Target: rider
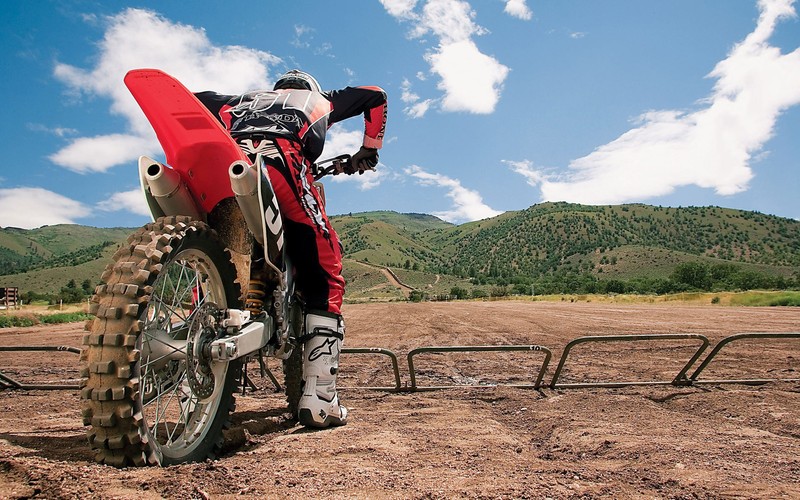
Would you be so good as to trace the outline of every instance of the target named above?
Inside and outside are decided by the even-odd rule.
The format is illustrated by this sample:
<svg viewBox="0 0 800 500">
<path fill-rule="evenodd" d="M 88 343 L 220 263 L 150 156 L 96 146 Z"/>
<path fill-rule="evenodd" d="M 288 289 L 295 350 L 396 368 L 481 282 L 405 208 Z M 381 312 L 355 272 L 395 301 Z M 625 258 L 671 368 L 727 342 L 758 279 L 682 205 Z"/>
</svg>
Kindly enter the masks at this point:
<svg viewBox="0 0 800 500">
<path fill-rule="evenodd" d="M 386 94 L 380 87 L 347 87 L 340 90 L 322 91 L 316 79 L 306 72 L 294 69 L 282 75 L 271 90 L 252 91 L 241 95 L 223 95 L 213 92 L 196 93 L 197 97 L 218 118 L 253 162 L 257 154 L 262 154 L 281 210 L 288 255 L 296 270 L 295 282 L 305 303 L 304 348 L 303 369 L 304 391 L 299 403 L 298 418 L 304 426 L 323 427 L 346 424 L 347 409 L 340 404 L 336 388 L 339 355 L 345 330 L 341 310 L 345 282 L 342 276 L 342 246 L 329 221 L 319 194 L 313 183 L 312 165 L 322 152 L 327 130 L 333 123 L 364 114 L 365 129 L 362 147 L 352 156 L 350 174 L 374 168 L 378 162 L 378 149 L 382 147 L 386 118 Z"/>
</svg>

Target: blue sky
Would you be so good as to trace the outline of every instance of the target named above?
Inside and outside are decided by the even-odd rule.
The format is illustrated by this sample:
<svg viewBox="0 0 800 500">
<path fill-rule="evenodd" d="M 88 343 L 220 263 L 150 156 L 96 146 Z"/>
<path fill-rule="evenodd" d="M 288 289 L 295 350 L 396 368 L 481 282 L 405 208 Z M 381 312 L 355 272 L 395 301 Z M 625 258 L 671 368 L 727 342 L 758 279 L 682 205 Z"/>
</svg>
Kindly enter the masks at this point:
<svg viewBox="0 0 800 500">
<path fill-rule="evenodd" d="M 389 118 L 378 172 L 327 181 L 328 214 L 381 210 L 430 213 L 457 224 L 550 200 L 592 204 L 644 203 L 663 206 L 716 205 L 800 219 L 800 23 L 793 0 L 617 0 L 613 1 L 461 0 L 382 0 L 350 2 L 157 1 L 11 0 L 0 6 L 1 90 L 6 99 L 0 139 L 4 156 L 0 169 L 0 227 L 32 228 L 47 224 L 74 223 L 96 226 L 137 226 L 150 221 L 138 188 L 136 159 L 141 154 L 159 157 L 159 144 L 121 81 L 127 69 L 155 66 L 179 78 L 189 89 L 237 93 L 270 86 L 283 71 L 296 67 L 313 73 L 326 89 L 355 85 L 380 85 L 389 96 Z M 325 156 L 358 150 L 364 123 L 353 118 L 330 129 Z"/>
</svg>

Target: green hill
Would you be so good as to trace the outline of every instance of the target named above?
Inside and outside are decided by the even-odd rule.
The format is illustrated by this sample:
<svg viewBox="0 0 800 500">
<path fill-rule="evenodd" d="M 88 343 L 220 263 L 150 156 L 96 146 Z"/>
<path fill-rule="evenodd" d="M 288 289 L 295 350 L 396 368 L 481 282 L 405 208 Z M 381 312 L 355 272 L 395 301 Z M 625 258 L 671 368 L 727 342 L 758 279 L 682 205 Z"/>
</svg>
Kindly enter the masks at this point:
<svg viewBox="0 0 800 500">
<path fill-rule="evenodd" d="M 753 278 L 765 275 L 784 285 L 798 282 L 800 270 L 800 221 L 757 213 L 716 207 L 664 207 L 641 205 L 590 206 L 564 203 L 545 203 L 484 220 L 456 226 L 426 214 L 403 214 L 387 211 L 370 212 L 333 216 L 331 220 L 343 242 L 349 299 L 398 299 L 411 288 L 429 294 L 448 294 L 451 289 L 519 285 L 521 291 L 557 282 L 567 285 L 553 290 L 585 288 L 585 284 L 613 281 L 663 283 L 679 269 L 694 263 L 716 280 L 736 274 L 737 280 L 728 279 L 726 286 L 747 286 L 740 283 L 764 283 Z M 0 286 L 15 286 L 40 293 L 57 293 L 70 279 L 82 284 L 88 278 L 94 285 L 111 255 L 133 229 L 127 228 L 104 229 L 73 225 L 59 225 L 30 230 L 11 228 L 0 229 Z M 382 268 L 389 267 L 405 288 L 390 282 Z"/>
<path fill-rule="evenodd" d="M 649 274 L 654 269 L 668 267 L 669 261 L 678 262 L 700 258 L 709 258 L 749 265 L 757 265 L 783 275 L 789 275 L 800 266 L 800 222 L 758 213 L 711 207 L 664 208 L 644 205 L 588 206 L 563 203 L 544 203 L 519 212 L 509 212 L 495 218 L 459 226 L 445 233 L 438 243 L 450 260 L 449 273 L 454 274 L 481 274 L 493 276 L 536 275 L 566 270 L 595 273 L 603 272 L 628 276 L 639 273 Z"/>
<path fill-rule="evenodd" d="M 343 244 L 345 256 L 356 260 L 374 263 L 392 267 L 402 267 L 406 261 L 423 263 L 429 268 L 440 267 L 446 263 L 438 247 L 430 241 L 454 226 L 430 215 L 412 214 L 402 214 L 391 212 L 368 212 L 343 216 L 333 217 L 332 222 Z"/>
<path fill-rule="evenodd" d="M 56 267 L 71 267 L 102 258 L 106 248 L 115 246 L 126 238 L 131 233 L 131 228 L 96 228 L 87 226 L 65 225 L 46 226 L 31 230 L 15 228 L 0 228 L 0 276 L 24 273 L 31 271 Z"/>
</svg>

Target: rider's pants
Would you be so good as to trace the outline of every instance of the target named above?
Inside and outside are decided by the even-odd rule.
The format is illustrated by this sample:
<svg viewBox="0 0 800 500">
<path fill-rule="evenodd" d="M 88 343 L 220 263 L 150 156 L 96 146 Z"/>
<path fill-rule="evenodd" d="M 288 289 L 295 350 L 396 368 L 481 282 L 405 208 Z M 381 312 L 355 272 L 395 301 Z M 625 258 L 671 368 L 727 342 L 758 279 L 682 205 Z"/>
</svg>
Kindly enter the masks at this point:
<svg viewBox="0 0 800 500">
<path fill-rule="evenodd" d="M 308 163 L 295 142 L 282 139 L 274 139 L 280 154 L 266 159 L 268 174 L 282 213 L 287 252 L 295 270 L 295 282 L 305 301 L 306 310 L 316 310 L 340 314 L 345 282 L 342 276 L 342 248 L 338 237 L 329 221 L 319 194 L 313 184 L 313 175 Z"/>
</svg>

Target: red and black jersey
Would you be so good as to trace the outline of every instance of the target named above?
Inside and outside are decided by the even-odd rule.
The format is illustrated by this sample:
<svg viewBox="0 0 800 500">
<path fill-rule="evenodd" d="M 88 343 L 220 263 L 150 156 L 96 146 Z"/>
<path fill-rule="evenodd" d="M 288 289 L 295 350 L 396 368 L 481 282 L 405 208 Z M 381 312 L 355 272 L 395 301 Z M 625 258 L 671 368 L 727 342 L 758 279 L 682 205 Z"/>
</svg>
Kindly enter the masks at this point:
<svg viewBox="0 0 800 500">
<path fill-rule="evenodd" d="M 347 87 L 343 89 L 320 93 L 307 90 L 288 89 L 252 91 L 241 95 L 225 95 L 210 91 L 195 93 L 198 98 L 221 122 L 234 138 L 256 134 L 288 138 L 301 144 L 303 155 L 313 163 L 322 152 L 327 130 L 334 123 L 362 114 L 365 119 L 365 129 L 363 145 L 370 148 L 381 148 L 385 129 L 387 100 L 385 92 L 380 87 Z"/>
</svg>

